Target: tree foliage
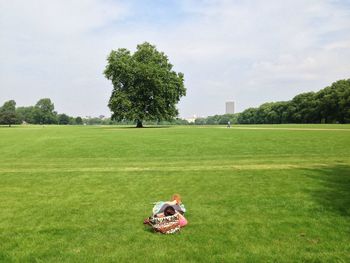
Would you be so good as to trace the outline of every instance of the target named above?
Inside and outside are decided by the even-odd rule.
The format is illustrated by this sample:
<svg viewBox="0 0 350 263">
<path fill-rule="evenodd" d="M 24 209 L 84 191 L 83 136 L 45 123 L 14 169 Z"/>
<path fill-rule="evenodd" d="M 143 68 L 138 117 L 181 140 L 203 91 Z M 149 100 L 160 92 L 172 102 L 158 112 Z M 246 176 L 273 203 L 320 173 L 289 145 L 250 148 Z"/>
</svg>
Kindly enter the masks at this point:
<svg viewBox="0 0 350 263">
<path fill-rule="evenodd" d="M 35 123 L 42 124 L 57 124 L 57 114 L 54 110 L 54 105 L 49 98 L 43 98 L 38 101 L 34 108 L 34 117 Z"/>
<path fill-rule="evenodd" d="M 10 101 L 5 102 L 1 108 L 0 109 L 0 124 L 5 124 L 11 126 L 11 125 L 16 123 L 17 118 L 16 117 L 16 103 L 14 100 L 10 100 Z"/>
<path fill-rule="evenodd" d="M 82 125 L 83 123 L 83 122 L 82 118 L 78 116 L 78 117 L 75 118 L 75 124 L 78 125 Z"/>
<path fill-rule="evenodd" d="M 307 92 L 296 95 L 292 100 L 288 101 L 273 102 L 265 103 L 256 108 L 249 108 L 240 113 L 235 114 L 231 116 L 225 115 L 220 115 L 210 116 L 206 118 L 200 118 L 195 120 L 195 124 L 226 124 L 229 119 L 232 124 L 271 124 L 294 123 L 350 123 L 350 79 L 346 80 L 340 80 L 325 88 L 317 92 Z"/>
<path fill-rule="evenodd" d="M 17 123 L 24 123 L 22 122 L 34 124 L 35 123 L 34 114 L 34 106 L 30 106 L 26 107 L 17 107 L 16 109 L 17 119 Z"/>
<path fill-rule="evenodd" d="M 61 124 L 65 125 L 67 124 L 72 125 L 79 124 L 77 125 L 83 124 L 83 120 L 80 116 L 75 118 L 64 114 L 58 114 L 54 110 L 54 105 L 49 98 L 45 98 L 38 101 L 35 106 L 17 107 L 16 109 L 16 102 L 13 100 L 5 102 L 3 106 L 0 109 L 0 124 L 4 124 L 8 125 L 25 123 L 32 124 Z"/>
<path fill-rule="evenodd" d="M 298 94 L 291 101 L 265 103 L 257 108 L 249 108 L 239 114 L 238 123 L 255 124 L 291 123 L 350 123 L 350 79 L 336 81 L 330 86 L 323 89 L 318 92 L 310 92 Z"/>
<path fill-rule="evenodd" d="M 71 120 L 72 121 L 68 115 L 64 114 L 58 114 L 57 118 L 58 120 L 58 124 L 62 125 L 66 125 L 70 124 Z"/>
<path fill-rule="evenodd" d="M 137 50 L 132 54 L 129 50 L 122 48 L 116 51 L 112 50 L 107 59 L 108 63 L 104 72 L 106 78 L 112 81 L 113 89 L 108 105 L 112 113 L 112 118 L 118 121 L 127 120 L 136 120 L 138 127 L 142 127 L 142 122 L 146 120 L 169 120 L 179 115 L 176 106 L 182 96 L 186 95 L 186 90 L 184 86 L 184 74 L 173 71 L 173 66 L 163 52 L 159 52 L 154 45 L 146 42 L 137 46 Z"/>
</svg>

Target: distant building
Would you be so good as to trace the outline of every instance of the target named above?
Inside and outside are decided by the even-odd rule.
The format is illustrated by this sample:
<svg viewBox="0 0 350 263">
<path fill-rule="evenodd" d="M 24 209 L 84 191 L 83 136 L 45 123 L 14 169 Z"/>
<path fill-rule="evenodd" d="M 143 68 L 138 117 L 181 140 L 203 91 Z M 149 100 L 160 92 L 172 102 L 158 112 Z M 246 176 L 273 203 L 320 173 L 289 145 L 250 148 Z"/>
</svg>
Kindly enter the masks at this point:
<svg viewBox="0 0 350 263">
<path fill-rule="evenodd" d="M 230 101 L 226 102 L 226 109 L 225 114 L 234 114 L 234 101 Z"/>
<path fill-rule="evenodd" d="M 193 117 L 185 118 L 185 120 L 186 120 L 190 123 L 194 123 L 196 118 L 198 117 L 195 115 L 191 116 Z"/>
</svg>

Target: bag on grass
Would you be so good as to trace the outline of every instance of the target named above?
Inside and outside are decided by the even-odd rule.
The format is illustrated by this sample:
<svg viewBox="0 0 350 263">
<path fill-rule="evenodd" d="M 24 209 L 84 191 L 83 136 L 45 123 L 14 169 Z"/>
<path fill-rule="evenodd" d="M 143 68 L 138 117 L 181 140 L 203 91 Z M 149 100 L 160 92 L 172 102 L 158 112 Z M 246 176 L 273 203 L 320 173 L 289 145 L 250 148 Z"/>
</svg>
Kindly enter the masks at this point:
<svg viewBox="0 0 350 263">
<path fill-rule="evenodd" d="M 179 232 L 180 230 L 179 216 L 178 214 L 174 214 L 176 215 L 161 217 L 152 217 L 149 221 L 154 231 L 159 232 L 163 234 L 171 234 Z"/>
</svg>

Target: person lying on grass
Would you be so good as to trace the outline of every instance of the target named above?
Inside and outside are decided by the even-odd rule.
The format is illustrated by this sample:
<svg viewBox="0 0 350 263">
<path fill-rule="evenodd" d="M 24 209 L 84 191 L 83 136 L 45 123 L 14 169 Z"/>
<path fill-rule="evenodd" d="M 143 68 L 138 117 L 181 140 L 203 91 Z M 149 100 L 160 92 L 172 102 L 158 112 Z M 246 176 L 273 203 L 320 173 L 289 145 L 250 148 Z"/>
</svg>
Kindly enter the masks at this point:
<svg viewBox="0 0 350 263">
<path fill-rule="evenodd" d="M 184 206 L 181 201 L 181 197 L 178 195 L 173 195 L 172 200 L 165 202 L 161 201 L 156 203 L 153 209 L 153 216 L 150 217 L 144 220 L 144 224 L 150 225 L 156 232 L 160 232 L 166 234 L 174 233 L 179 231 L 181 226 L 182 227 L 186 226 L 188 223 L 184 215 L 186 210 Z"/>
<path fill-rule="evenodd" d="M 182 227 L 186 226 L 188 223 L 187 219 L 186 219 L 182 213 L 176 210 L 175 210 L 173 206 L 167 206 L 164 210 L 164 212 L 159 213 L 155 215 L 154 216 L 154 217 L 159 218 L 170 216 L 174 216 L 174 215 L 178 216 L 179 220 L 179 226 Z"/>
<path fill-rule="evenodd" d="M 153 208 L 152 213 L 153 211 L 153 216 L 164 212 L 165 208 L 170 205 L 171 206 L 178 212 L 182 214 L 183 216 L 186 211 L 186 209 L 183 203 L 182 204 L 181 196 L 178 194 L 174 194 L 171 199 L 171 201 L 162 201 L 156 202 Z"/>
<path fill-rule="evenodd" d="M 180 214 L 177 212 L 175 210 L 172 206 L 169 206 L 165 208 L 164 212 L 158 215 L 145 220 L 146 224 L 150 225 L 152 227 L 153 231 L 164 234 L 171 234 L 178 233 L 180 230 L 180 222 L 179 218 Z"/>
</svg>

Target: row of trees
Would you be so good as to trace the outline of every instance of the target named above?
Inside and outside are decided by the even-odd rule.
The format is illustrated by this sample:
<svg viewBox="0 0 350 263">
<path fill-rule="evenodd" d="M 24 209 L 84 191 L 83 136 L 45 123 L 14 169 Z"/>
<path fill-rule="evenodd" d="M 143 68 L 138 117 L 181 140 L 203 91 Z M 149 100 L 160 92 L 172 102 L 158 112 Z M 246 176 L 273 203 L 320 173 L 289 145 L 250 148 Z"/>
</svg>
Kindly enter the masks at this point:
<svg viewBox="0 0 350 263">
<path fill-rule="evenodd" d="M 230 120 L 230 123 L 235 124 L 237 124 L 237 116 L 240 114 L 236 113 L 238 114 L 229 114 L 219 115 L 209 116 L 205 118 L 196 118 L 195 121 L 194 125 L 220 125 L 227 124 Z"/>
<path fill-rule="evenodd" d="M 58 114 L 55 110 L 54 105 L 49 98 L 45 98 L 38 101 L 35 106 L 21 107 L 16 107 L 16 102 L 12 100 L 5 102 L 1 108 L 0 106 L 0 124 L 8 125 L 25 123 L 32 124 L 49 124 L 72 125 L 80 125 L 84 124 L 89 125 L 134 125 L 136 120 L 129 121 L 125 120 L 121 121 L 113 120 L 110 118 L 106 118 L 102 115 L 98 117 L 88 117 L 84 118 L 78 117 L 72 117 L 65 114 Z M 185 120 L 177 118 L 167 121 L 145 121 L 145 125 L 185 125 L 189 123 Z"/>
<path fill-rule="evenodd" d="M 265 103 L 256 108 L 249 108 L 240 113 L 229 115 L 220 115 L 210 116 L 206 118 L 200 118 L 195 120 L 195 124 L 225 124 L 229 121 L 234 124 L 270 124 L 293 123 L 350 123 L 350 79 L 346 80 L 340 80 L 325 88 L 317 92 L 312 92 L 302 93 L 296 96 L 290 101 L 273 102 Z"/>
<path fill-rule="evenodd" d="M 259 124 L 270 123 L 274 124 L 275 123 L 350 123 L 350 79 L 346 80 L 340 80 L 325 88 L 317 92 L 310 92 L 299 94 L 289 101 L 266 103 L 257 108 L 251 108 L 247 109 L 240 114 L 237 119 L 238 123 L 245 123 L 250 124 L 254 123 Z"/>
<path fill-rule="evenodd" d="M 0 106 L 0 124 L 5 124 L 10 126 L 13 124 L 29 123 L 32 124 L 62 124 L 60 125 L 75 124 L 79 125 L 83 124 L 83 120 L 80 116 L 75 118 L 67 115 L 68 114 L 58 114 L 54 109 L 54 105 L 49 98 L 43 98 L 38 101 L 35 106 L 21 107 L 16 107 L 16 101 L 12 100 L 5 102 L 1 108 Z"/>
<path fill-rule="evenodd" d="M 112 50 L 107 59 L 107 63 L 104 73 L 105 77 L 112 82 L 113 88 L 108 105 L 112 113 L 112 119 L 121 122 L 135 121 L 138 127 L 142 127 L 145 121 L 152 121 L 159 122 L 163 120 L 172 121 L 178 114 L 176 106 L 182 96 L 186 95 L 186 90 L 184 86 L 184 74 L 173 71 L 173 66 L 163 52 L 159 52 L 154 45 L 146 42 L 137 46 L 135 53 L 123 48 L 116 50 Z M 233 123 L 250 124 L 305 123 L 350 123 L 350 80 L 340 80 L 317 92 L 310 92 L 299 94 L 289 101 L 273 102 L 263 104 L 257 108 L 249 108 L 239 114 L 210 116 L 206 118 L 199 118 L 195 120 L 195 124 L 225 124 L 229 122 Z"/>
<path fill-rule="evenodd" d="M 325 88 L 317 92 L 310 92 L 299 94 L 289 101 L 273 102 L 263 104 L 256 108 L 249 108 L 240 113 L 210 116 L 206 118 L 197 118 L 194 124 L 199 125 L 204 125 L 227 124 L 229 120 L 233 124 L 268 124 L 291 123 L 350 123 L 350 79 L 346 80 L 340 80 Z M 135 123 L 135 120 L 115 119 L 105 118 L 101 116 L 98 118 L 90 118 L 72 117 L 65 114 L 58 114 L 54 109 L 54 105 L 49 98 L 39 99 L 35 106 L 23 107 L 16 107 L 16 102 L 12 100 L 5 102 L 0 109 L 0 124 L 4 124 L 8 125 L 25 123 L 36 124 L 74 124 L 103 125 L 120 124 L 131 125 Z M 167 121 L 148 120 L 143 123 L 150 125 L 185 125 L 190 124 L 184 119 L 174 118 Z"/>
</svg>

